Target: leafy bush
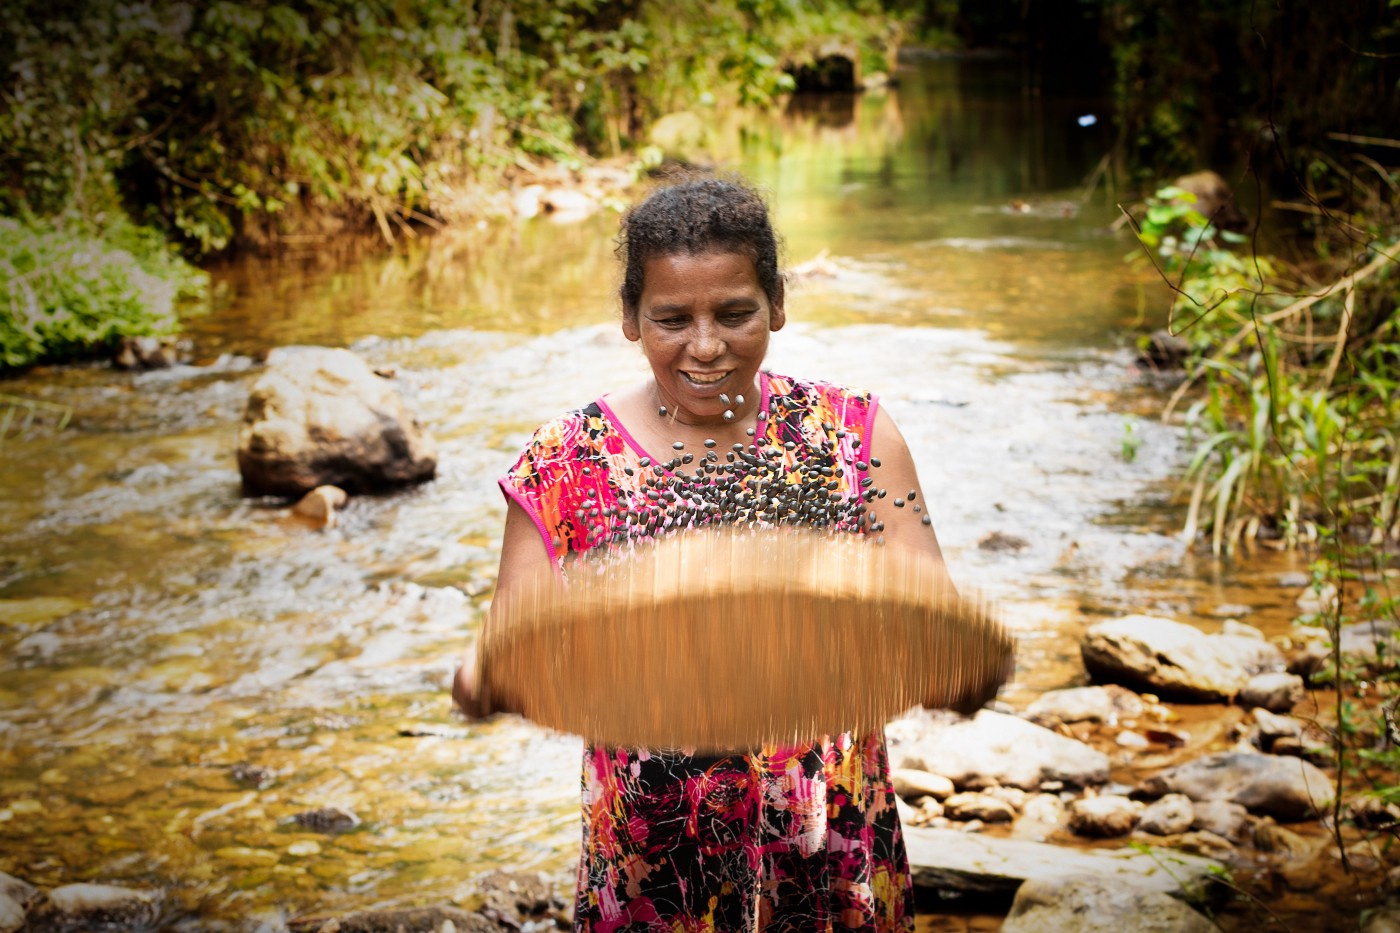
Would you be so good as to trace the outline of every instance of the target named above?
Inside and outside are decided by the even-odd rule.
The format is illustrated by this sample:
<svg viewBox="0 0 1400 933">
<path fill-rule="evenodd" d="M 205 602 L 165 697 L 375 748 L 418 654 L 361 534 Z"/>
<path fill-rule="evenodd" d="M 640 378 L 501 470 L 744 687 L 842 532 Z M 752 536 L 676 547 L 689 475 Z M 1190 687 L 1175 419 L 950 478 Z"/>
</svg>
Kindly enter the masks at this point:
<svg viewBox="0 0 1400 933">
<path fill-rule="evenodd" d="M 780 66 L 784 55 L 835 29 L 860 48 L 889 45 L 891 28 L 878 0 L 622 0 L 481 0 L 471 4 L 429 0 L 224 0 L 198 5 L 179 0 L 81 1 L 58 11 L 36 0 L 15 0 L 0 59 L 0 213 L 73 214 L 99 222 L 129 204 L 137 221 L 162 227 L 200 252 L 222 249 L 239 236 L 255 239 L 329 217 L 376 224 L 389 237 L 399 224 L 449 215 L 472 182 L 493 182 L 535 157 L 574 163 L 589 155 L 631 152 L 650 121 L 669 111 L 735 102 L 765 104 L 790 85 Z"/>
<path fill-rule="evenodd" d="M 1330 248 L 1340 259 L 1323 265 L 1336 280 L 1305 287 L 1295 284 L 1305 273 L 1262 257 L 1238 253 L 1228 245 L 1243 238 L 1217 231 L 1193 208 L 1191 194 L 1167 187 L 1150 200 L 1138 235 L 1174 290 L 1172 328 L 1189 336 L 1192 352 L 1187 361 L 1187 378 L 1167 408 L 1170 412 L 1192 388 L 1202 388 L 1184 416 L 1194 450 L 1184 475 L 1191 499 L 1185 534 L 1208 531 L 1214 552 L 1233 551 L 1241 541 L 1267 540 L 1290 546 L 1328 534 L 1362 534 L 1375 542 L 1400 539 L 1400 391 L 1400 283 L 1392 271 L 1400 254 L 1400 224 L 1387 204 L 1376 200 L 1370 213 L 1374 226 L 1350 252 Z"/>
<path fill-rule="evenodd" d="M 110 349 L 122 336 L 160 336 L 172 333 L 178 326 L 177 304 L 203 294 L 205 275 L 172 255 L 159 233 L 120 226 L 106 239 L 85 233 L 0 218 L 0 370 L 22 367 L 43 360 L 79 357 Z"/>
</svg>

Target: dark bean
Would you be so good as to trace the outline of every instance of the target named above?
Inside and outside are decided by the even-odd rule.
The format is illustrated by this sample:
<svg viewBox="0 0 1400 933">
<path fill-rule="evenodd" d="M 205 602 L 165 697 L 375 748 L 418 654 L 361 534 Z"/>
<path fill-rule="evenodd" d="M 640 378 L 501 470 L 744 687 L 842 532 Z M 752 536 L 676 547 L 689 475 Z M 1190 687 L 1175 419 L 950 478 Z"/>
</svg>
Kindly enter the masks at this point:
<svg viewBox="0 0 1400 933">
<path fill-rule="evenodd" d="M 658 416 L 664 417 L 668 414 L 668 410 L 665 406 L 661 406 L 658 410 Z"/>
<path fill-rule="evenodd" d="M 902 508 L 906 502 L 902 499 L 896 498 L 893 504 L 898 507 Z"/>
<path fill-rule="evenodd" d="M 882 465 L 880 459 L 872 456 L 869 460 L 870 465 L 877 468 Z"/>
<path fill-rule="evenodd" d="M 912 489 L 911 489 L 907 496 L 908 501 L 913 502 L 917 497 L 917 491 Z"/>
<path fill-rule="evenodd" d="M 924 514 L 922 518 L 922 524 L 927 525 L 931 525 L 931 518 L 928 514 Z"/>
</svg>

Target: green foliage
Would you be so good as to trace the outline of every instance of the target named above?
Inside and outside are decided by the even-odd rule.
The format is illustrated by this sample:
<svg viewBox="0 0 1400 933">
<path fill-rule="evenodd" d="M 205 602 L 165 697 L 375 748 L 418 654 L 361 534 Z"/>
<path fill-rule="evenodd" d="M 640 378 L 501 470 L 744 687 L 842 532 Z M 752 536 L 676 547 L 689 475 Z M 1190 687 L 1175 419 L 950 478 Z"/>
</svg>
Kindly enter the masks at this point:
<svg viewBox="0 0 1400 933">
<path fill-rule="evenodd" d="M 388 237 L 398 224 L 448 214 L 465 186 L 512 171 L 524 155 L 575 164 L 588 155 L 631 151 L 649 121 L 670 110 L 730 102 L 765 104 L 791 86 L 781 67 L 786 56 L 833 32 L 865 48 L 887 41 L 889 19 L 875 0 L 672 0 L 478 0 L 462 4 L 426 0 L 219 0 L 207 4 L 154 0 L 117 4 L 83 0 L 64 16 L 34 0 L 19 0 L 0 57 L 0 213 L 78 216 L 99 223 L 130 204 L 139 222 L 161 226 L 201 253 L 221 249 L 237 239 L 255 240 L 329 214 L 360 223 L 371 218 Z"/>
<path fill-rule="evenodd" d="M 205 275 L 172 255 L 159 233 L 127 227 L 117 228 L 105 239 L 86 233 L 0 218 L 0 371 L 26 366 L 38 361 L 85 356 L 110 348 L 123 336 L 163 336 L 176 330 L 178 302 L 203 295 Z"/>
<path fill-rule="evenodd" d="M 1382 255 L 1396 253 L 1400 226 L 1362 255 L 1371 278 L 1345 277 L 1333 288 L 1287 288 L 1274 261 L 1237 252 L 1194 208 L 1190 194 L 1167 187 L 1150 200 L 1138 236 L 1173 288 L 1172 329 L 1188 335 L 1193 353 L 1187 362 L 1188 385 L 1202 388 L 1184 417 L 1194 451 L 1184 474 L 1191 498 L 1185 534 L 1209 533 L 1214 552 L 1233 551 L 1242 540 L 1277 540 L 1287 547 L 1318 538 L 1321 529 L 1350 532 L 1361 526 L 1377 540 L 1400 537 L 1397 498 L 1400 494 L 1400 447 L 1394 425 L 1400 424 L 1400 394 L 1395 391 L 1400 353 L 1400 293 Z"/>
</svg>

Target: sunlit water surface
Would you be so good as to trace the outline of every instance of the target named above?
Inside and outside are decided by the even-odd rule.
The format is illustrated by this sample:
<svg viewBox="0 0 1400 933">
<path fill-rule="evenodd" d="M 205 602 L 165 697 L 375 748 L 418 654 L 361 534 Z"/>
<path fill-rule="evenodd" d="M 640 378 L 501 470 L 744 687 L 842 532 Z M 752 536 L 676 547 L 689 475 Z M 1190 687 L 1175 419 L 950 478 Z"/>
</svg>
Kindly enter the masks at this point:
<svg viewBox="0 0 1400 933">
<path fill-rule="evenodd" d="M 0 448 L 0 868 L 41 885 L 93 880 L 166 888 L 168 925 L 187 928 L 278 926 L 290 916 L 461 899 L 474 878 L 493 868 L 540 869 L 566 880 L 577 854 L 577 741 L 510 718 L 467 726 L 450 716 L 445 684 L 488 604 L 504 507 L 494 483 L 538 422 L 645 375 L 644 361 L 615 326 L 614 213 L 569 225 L 534 220 L 442 234 L 388 254 L 334 254 L 328 244 L 274 263 L 251 261 L 215 271 L 216 311 L 190 323 L 197 365 L 131 376 L 100 367 L 38 372 L 6 384 L 3 391 L 72 407 L 74 424 L 58 433 L 43 420 Z M 1089 130 L 1075 120 L 1095 103 L 1022 96 L 1014 64 L 928 61 L 905 68 L 897 89 L 741 123 L 719 120 L 714 154 L 770 191 L 791 265 L 826 254 L 825 273 L 794 282 L 771 367 L 872 387 L 905 430 L 955 579 L 998 596 L 1020 638 L 1017 678 L 1004 697 L 1015 706 L 1041 690 L 1077 682 L 1077 633 L 1105 613 L 1152 611 L 1212 625 L 1219 605 L 1246 602 L 1266 631 L 1286 625 L 1292 595 L 1273 584 L 1286 565 L 1197 565 L 1180 544 L 1165 482 L 1182 441 L 1152 417 L 1160 400 L 1133 365 L 1132 338 L 1162 317 L 1167 295 L 1148 273 L 1123 262 L 1132 242 L 1107 230 L 1117 211 L 1104 187 L 1082 188 L 1108 145 L 1106 114 Z M 400 495 L 353 499 L 335 529 L 311 530 L 274 503 L 241 499 L 234 452 L 237 423 L 262 351 L 291 343 L 351 345 L 374 365 L 396 369 L 399 388 L 442 449 L 437 479 Z M 351 809 L 364 823 L 338 836 L 304 831 L 290 817 L 320 805 Z M 260 790 L 229 774 L 238 763 L 267 768 L 271 783 Z M 986 551 L 977 543 L 996 531 L 1025 541 L 1021 551 Z"/>
</svg>

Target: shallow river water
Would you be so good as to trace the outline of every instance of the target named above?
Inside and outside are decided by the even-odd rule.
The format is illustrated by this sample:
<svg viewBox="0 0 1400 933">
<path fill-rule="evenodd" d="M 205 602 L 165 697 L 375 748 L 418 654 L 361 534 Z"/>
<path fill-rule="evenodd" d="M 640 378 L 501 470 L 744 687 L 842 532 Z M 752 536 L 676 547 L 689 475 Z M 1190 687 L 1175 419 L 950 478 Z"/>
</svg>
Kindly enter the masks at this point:
<svg viewBox="0 0 1400 933">
<path fill-rule="evenodd" d="M 451 717 L 445 685 L 488 605 L 504 505 L 494 483 L 538 422 L 644 375 L 644 361 L 615 325 L 614 212 L 572 223 L 506 222 L 421 240 L 392 253 L 343 258 L 320 251 L 215 270 L 215 311 L 190 322 L 196 364 L 132 376 L 101 367 L 54 368 L 5 382 L 0 391 L 71 408 L 72 424 L 60 431 L 44 418 L 0 444 L 0 869 L 45 886 L 87 879 L 165 889 L 169 928 L 276 929 L 295 915 L 452 901 L 491 868 L 539 869 L 565 879 L 577 855 L 578 741 L 511 718 L 468 726 Z M 1266 632 L 1286 626 L 1293 594 L 1272 585 L 1286 561 L 1237 570 L 1187 554 L 1164 480 L 1181 454 L 1181 436 L 1153 417 L 1161 399 L 1133 366 L 1132 336 L 1160 322 L 1168 297 L 1149 274 L 1122 261 L 1134 244 L 1108 229 L 1117 212 L 1101 185 L 1085 199 L 1083 185 L 1109 144 L 1107 115 L 1080 127 L 1096 103 L 1022 95 L 1015 63 L 926 61 L 906 65 L 897 88 L 717 130 L 716 155 L 769 190 L 792 265 L 825 253 L 825 268 L 794 283 L 770 360 L 773 369 L 874 388 L 907 434 L 954 578 L 998 597 L 1020 641 L 1016 679 L 1003 696 L 1013 705 L 1078 679 L 1077 633 L 1104 614 L 1144 611 L 1212 625 L 1216 606 L 1245 602 Z M 398 386 L 442 450 L 437 479 L 410 492 L 353 499 L 334 529 L 302 526 L 277 503 L 241 498 L 234 456 L 237 423 L 264 350 L 292 343 L 352 346 L 376 366 L 396 369 Z M 290 817 L 321 805 L 351 809 L 363 823 L 336 835 L 305 831 Z M 994 532 L 1025 540 L 1019 552 L 977 547 Z M 240 764 L 266 771 L 241 782 L 231 769 Z"/>
</svg>

